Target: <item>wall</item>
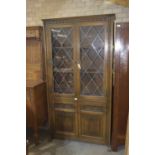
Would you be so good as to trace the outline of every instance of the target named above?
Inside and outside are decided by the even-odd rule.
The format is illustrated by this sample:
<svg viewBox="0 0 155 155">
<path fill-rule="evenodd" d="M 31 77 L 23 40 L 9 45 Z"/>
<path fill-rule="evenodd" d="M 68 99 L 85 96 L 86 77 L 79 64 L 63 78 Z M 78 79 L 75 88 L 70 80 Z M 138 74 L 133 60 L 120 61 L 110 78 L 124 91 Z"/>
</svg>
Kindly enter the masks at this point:
<svg viewBox="0 0 155 155">
<path fill-rule="evenodd" d="M 107 0 L 27 0 L 27 13 L 26 11 L 27 16 L 26 20 L 27 26 L 43 25 L 41 19 L 52 18 L 64 17 L 77 16 L 93 15 L 104 14 L 108 14 L 112 13 L 116 14 L 116 22 L 124 22 L 129 20 L 129 9 L 118 5 L 116 5 L 106 1 Z"/>
</svg>

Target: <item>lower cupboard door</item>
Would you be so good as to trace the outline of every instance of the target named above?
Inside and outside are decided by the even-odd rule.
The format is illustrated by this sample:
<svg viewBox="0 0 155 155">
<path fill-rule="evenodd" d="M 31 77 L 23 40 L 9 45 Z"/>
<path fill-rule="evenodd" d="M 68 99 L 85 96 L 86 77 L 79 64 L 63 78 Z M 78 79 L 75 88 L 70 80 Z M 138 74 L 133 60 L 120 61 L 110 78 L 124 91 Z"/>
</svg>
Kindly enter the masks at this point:
<svg viewBox="0 0 155 155">
<path fill-rule="evenodd" d="M 80 126 L 80 132 L 79 130 L 80 135 L 79 136 L 84 139 L 90 141 L 88 140 L 93 141 L 100 142 L 104 143 L 105 137 L 105 115 L 101 113 L 93 112 L 81 112 L 80 114 L 80 118 L 79 122 Z"/>
<path fill-rule="evenodd" d="M 55 111 L 55 127 L 56 135 L 63 136 L 64 138 L 65 134 L 67 136 L 75 136 L 76 134 L 76 119 L 75 112 L 58 111 Z"/>
</svg>

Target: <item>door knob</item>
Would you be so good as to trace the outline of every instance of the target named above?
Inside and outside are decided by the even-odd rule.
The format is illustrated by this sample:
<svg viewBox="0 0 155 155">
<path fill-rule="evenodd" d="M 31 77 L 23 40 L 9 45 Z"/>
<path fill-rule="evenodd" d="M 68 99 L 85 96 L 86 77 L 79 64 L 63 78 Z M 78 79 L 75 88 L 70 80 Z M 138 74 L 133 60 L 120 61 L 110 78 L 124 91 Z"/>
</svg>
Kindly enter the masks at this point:
<svg viewBox="0 0 155 155">
<path fill-rule="evenodd" d="M 79 62 L 77 65 L 80 70 L 81 68 L 81 66 Z"/>
<path fill-rule="evenodd" d="M 75 101 L 79 99 L 78 98 L 74 98 Z"/>
<path fill-rule="evenodd" d="M 77 65 L 78 69 L 81 69 L 80 61 L 75 61 L 76 65 Z"/>
</svg>

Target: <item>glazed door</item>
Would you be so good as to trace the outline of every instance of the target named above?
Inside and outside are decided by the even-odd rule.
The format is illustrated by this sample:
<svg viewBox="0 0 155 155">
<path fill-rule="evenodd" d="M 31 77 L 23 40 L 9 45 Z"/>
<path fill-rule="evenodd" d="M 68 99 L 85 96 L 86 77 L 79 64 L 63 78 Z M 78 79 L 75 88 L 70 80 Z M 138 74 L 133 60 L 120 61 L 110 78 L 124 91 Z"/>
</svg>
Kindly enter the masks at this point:
<svg viewBox="0 0 155 155">
<path fill-rule="evenodd" d="M 86 17 L 68 18 L 45 20 L 44 24 L 45 28 L 46 50 L 46 60 L 48 93 L 49 113 L 49 122 L 51 126 L 51 130 L 54 134 L 54 136 L 64 138 L 66 137 L 83 140 L 100 143 L 104 143 L 108 144 L 110 141 L 111 108 L 111 94 L 112 72 L 112 49 L 113 21 L 114 17 L 112 16 L 100 16 Z"/>
<path fill-rule="evenodd" d="M 78 87 L 78 92 L 77 96 L 78 100 L 79 124 L 79 136 L 84 139 L 88 139 L 92 141 L 99 141 L 105 143 L 107 139 L 106 134 L 108 133 L 107 122 L 107 116 L 109 111 L 107 111 L 108 103 L 107 96 L 109 84 L 108 86 L 108 80 L 110 77 L 109 73 L 110 71 L 110 66 L 108 65 L 110 62 L 110 53 L 108 50 L 108 26 L 106 22 L 100 22 L 98 23 L 87 23 L 81 24 L 77 27 L 78 31 L 79 46 L 76 48 L 78 49 L 77 64 L 79 82 Z"/>
<path fill-rule="evenodd" d="M 74 64 L 75 60 L 74 37 L 74 28 L 70 25 L 63 25 L 61 26 L 54 26 L 50 27 L 48 32 L 49 32 L 47 37 L 50 45 L 49 49 L 51 49 L 48 56 L 50 58 L 48 61 L 49 84 L 50 104 L 52 114 L 50 118 L 53 119 L 49 122 L 53 125 L 52 131 L 53 129 L 54 135 L 60 136 L 64 135 L 73 136 L 77 135 L 77 123 L 76 102 L 74 101 L 75 93 L 75 66 L 74 68 L 75 62 Z"/>
</svg>

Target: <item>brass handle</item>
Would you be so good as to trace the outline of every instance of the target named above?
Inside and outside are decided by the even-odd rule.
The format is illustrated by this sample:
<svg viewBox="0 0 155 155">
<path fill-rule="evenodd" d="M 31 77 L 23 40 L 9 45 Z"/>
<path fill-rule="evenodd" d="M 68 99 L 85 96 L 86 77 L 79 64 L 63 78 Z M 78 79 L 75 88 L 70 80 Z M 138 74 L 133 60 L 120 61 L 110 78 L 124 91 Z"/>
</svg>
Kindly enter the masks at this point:
<svg viewBox="0 0 155 155">
<path fill-rule="evenodd" d="M 74 98 L 75 101 L 79 99 L 78 98 Z"/>
<path fill-rule="evenodd" d="M 76 61 L 77 66 L 79 70 L 81 69 L 81 65 L 80 61 Z"/>
<path fill-rule="evenodd" d="M 78 68 L 81 69 L 81 67 L 80 63 L 77 63 Z"/>
</svg>

